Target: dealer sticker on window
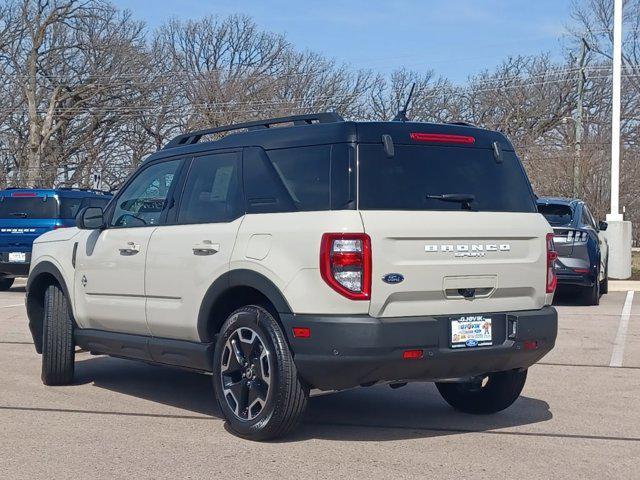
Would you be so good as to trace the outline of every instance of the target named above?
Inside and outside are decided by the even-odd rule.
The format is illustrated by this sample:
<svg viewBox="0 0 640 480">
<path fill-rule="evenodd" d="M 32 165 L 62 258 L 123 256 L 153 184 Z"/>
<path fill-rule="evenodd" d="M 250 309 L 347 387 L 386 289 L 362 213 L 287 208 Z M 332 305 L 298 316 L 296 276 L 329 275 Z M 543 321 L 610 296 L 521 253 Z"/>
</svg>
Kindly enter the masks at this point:
<svg viewBox="0 0 640 480">
<path fill-rule="evenodd" d="M 468 315 L 452 319 L 451 322 L 451 348 L 470 348 L 482 346 L 488 346 L 492 345 L 492 318 L 481 315 Z"/>
</svg>

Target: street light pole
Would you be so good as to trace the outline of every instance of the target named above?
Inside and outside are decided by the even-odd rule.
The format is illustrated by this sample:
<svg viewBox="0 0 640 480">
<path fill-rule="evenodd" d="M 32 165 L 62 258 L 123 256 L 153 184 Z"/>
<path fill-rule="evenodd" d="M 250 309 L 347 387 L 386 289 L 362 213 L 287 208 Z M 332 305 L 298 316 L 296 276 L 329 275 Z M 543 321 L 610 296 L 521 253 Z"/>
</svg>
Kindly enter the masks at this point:
<svg viewBox="0 0 640 480">
<path fill-rule="evenodd" d="M 609 249 L 607 270 L 609 277 L 617 279 L 628 279 L 631 275 L 632 226 L 630 221 L 625 221 L 620 213 L 619 202 L 620 167 L 620 133 L 621 99 L 622 49 L 623 0 L 615 0 L 614 4 L 613 61 L 612 100 L 611 171 L 611 210 L 607 217 L 608 226 L 606 234 Z"/>
<path fill-rule="evenodd" d="M 623 0 L 615 0 L 614 6 L 613 59 L 612 102 L 612 106 L 611 165 L 611 208 L 610 213 L 607 217 L 608 220 L 620 221 L 624 218 L 619 212 L 619 189 L 620 175 L 619 171 L 620 165 L 620 128 L 621 106 L 621 81 L 622 59 L 622 20 Z"/>
</svg>

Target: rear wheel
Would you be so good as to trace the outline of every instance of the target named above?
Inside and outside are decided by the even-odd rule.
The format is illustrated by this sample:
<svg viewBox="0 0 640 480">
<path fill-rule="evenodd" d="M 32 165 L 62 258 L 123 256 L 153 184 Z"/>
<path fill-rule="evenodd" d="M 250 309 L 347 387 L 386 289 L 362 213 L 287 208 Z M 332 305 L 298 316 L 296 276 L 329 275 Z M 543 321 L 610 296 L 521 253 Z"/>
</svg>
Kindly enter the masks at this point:
<svg viewBox="0 0 640 480">
<path fill-rule="evenodd" d="M 456 409 L 466 413 L 479 414 L 489 414 L 498 412 L 511 406 L 519 396 L 526 382 L 527 370 L 492 373 L 470 382 L 448 383 L 436 383 L 437 388 L 446 402 Z"/>
<path fill-rule="evenodd" d="M 6 291 L 10 289 L 13 284 L 15 279 L 13 278 L 3 277 L 5 278 L 0 278 L 0 291 Z"/>
<path fill-rule="evenodd" d="M 587 305 L 599 305 L 600 297 L 600 282 L 597 278 L 593 285 L 593 286 L 586 288 L 583 293 L 584 303 Z"/>
<path fill-rule="evenodd" d="M 608 266 L 605 270 L 604 278 L 600 286 L 600 293 L 603 294 L 608 294 Z"/>
<path fill-rule="evenodd" d="M 45 292 L 43 331 L 42 369 L 41 379 L 45 385 L 66 385 L 72 383 L 74 374 L 75 347 L 73 337 L 73 323 L 67 299 L 61 288 L 57 285 L 49 285 Z"/>
<path fill-rule="evenodd" d="M 268 440 L 286 435 L 295 428 L 306 406 L 308 393 L 300 380 L 283 332 L 274 317 L 266 310 L 258 306 L 247 306 L 233 312 L 223 326 L 217 340 L 214 356 L 213 379 L 216 398 L 231 430 L 239 436 L 254 440 Z"/>
</svg>

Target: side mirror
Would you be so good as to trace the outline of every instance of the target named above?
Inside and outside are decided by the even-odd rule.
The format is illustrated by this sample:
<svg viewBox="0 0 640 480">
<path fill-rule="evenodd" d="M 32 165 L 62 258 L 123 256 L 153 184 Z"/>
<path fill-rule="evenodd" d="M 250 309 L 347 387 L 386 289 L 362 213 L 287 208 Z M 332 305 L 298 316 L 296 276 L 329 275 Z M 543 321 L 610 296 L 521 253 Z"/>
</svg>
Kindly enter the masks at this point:
<svg viewBox="0 0 640 480">
<path fill-rule="evenodd" d="M 89 230 L 100 229 L 104 228 L 105 224 L 103 210 L 99 207 L 86 207 L 80 211 L 76 218 L 76 226 L 81 229 L 85 229 Z"/>
<path fill-rule="evenodd" d="M 605 221 L 599 221 L 598 223 L 598 227 L 600 231 L 606 231 L 608 227 L 608 223 Z"/>
</svg>

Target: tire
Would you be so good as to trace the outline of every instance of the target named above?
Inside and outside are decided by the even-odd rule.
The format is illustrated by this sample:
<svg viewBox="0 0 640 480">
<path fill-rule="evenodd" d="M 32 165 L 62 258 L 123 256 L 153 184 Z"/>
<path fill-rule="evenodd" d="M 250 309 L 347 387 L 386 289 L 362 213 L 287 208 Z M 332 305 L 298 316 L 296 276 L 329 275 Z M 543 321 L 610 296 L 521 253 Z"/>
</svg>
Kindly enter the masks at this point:
<svg viewBox="0 0 640 480">
<path fill-rule="evenodd" d="M 492 373 L 485 376 L 487 382 L 436 383 L 437 388 L 446 402 L 459 411 L 474 414 L 491 414 L 504 410 L 513 404 L 519 396 L 526 382 L 527 370 L 521 371 L 511 371 Z"/>
<path fill-rule="evenodd" d="M 283 332 L 273 315 L 260 306 L 246 306 L 235 311 L 227 319 L 221 329 L 216 342 L 213 361 L 213 380 L 216 399 L 229 427 L 236 435 L 251 440 L 262 441 L 284 436 L 291 432 L 297 425 L 306 407 L 308 391 L 298 377 L 297 370 Z"/>
<path fill-rule="evenodd" d="M 57 285 L 49 285 L 45 292 L 43 331 L 42 370 L 41 378 L 45 385 L 67 385 L 73 383 L 74 371 L 75 349 L 73 337 L 73 323 L 67 299 L 61 288 Z"/>
<path fill-rule="evenodd" d="M 15 279 L 13 278 L 0 278 L 0 291 L 6 291 L 10 289 L 13 284 Z"/>
<path fill-rule="evenodd" d="M 600 286 L 600 293 L 604 295 L 604 294 L 608 294 L 608 267 L 605 271 L 605 277 Z"/>
<path fill-rule="evenodd" d="M 596 280 L 592 286 L 585 289 L 583 293 L 583 297 L 585 305 L 590 305 L 594 306 L 599 305 L 601 293 L 600 295 L 600 282 L 596 277 Z"/>
</svg>

